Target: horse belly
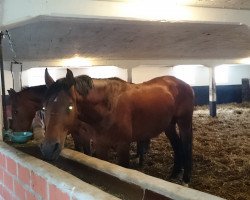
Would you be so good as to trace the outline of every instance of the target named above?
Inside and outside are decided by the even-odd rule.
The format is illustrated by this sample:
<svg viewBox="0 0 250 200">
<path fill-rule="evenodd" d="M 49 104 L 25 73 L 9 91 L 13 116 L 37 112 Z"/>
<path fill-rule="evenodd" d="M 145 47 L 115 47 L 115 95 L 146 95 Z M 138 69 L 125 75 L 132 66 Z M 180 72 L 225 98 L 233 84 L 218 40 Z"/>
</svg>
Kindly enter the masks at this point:
<svg viewBox="0 0 250 200">
<path fill-rule="evenodd" d="M 132 120 L 132 134 L 133 140 L 141 140 L 154 137 L 161 133 L 161 132 L 166 130 L 167 127 L 171 121 L 174 114 L 174 101 L 171 95 L 165 91 L 159 90 L 161 91 L 155 90 L 157 91 L 151 92 L 147 95 L 143 95 L 140 101 L 133 101 Z"/>
</svg>

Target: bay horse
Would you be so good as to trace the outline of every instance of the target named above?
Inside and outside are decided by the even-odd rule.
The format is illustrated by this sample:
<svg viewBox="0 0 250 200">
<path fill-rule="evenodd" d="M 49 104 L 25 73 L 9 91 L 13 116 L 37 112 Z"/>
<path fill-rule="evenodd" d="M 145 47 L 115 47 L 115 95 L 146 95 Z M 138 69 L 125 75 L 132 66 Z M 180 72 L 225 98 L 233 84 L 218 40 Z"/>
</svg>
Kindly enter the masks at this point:
<svg viewBox="0 0 250 200">
<path fill-rule="evenodd" d="M 192 88 L 184 82 L 172 76 L 168 76 L 158 77 L 146 82 L 139 84 L 133 84 L 113 79 L 93 79 L 85 74 L 74 78 L 72 71 L 67 69 L 66 77 L 60 80 L 54 81 L 45 69 L 45 81 L 48 88 L 45 103 L 45 138 L 41 146 L 41 151 L 45 158 L 50 160 L 58 157 L 66 139 L 67 131 L 74 127 L 76 122 L 80 120 L 83 124 L 82 132 L 86 131 L 85 126 L 90 127 L 95 146 L 97 156 L 102 159 L 107 159 L 107 151 L 112 146 L 116 146 L 118 156 L 119 164 L 126 167 L 129 165 L 129 146 L 132 141 L 146 141 L 151 138 L 155 137 L 164 131 L 169 139 L 174 152 L 174 163 L 171 178 L 176 178 L 184 168 L 183 178 L 182 179 L 185 184 L 190 182 L 192 167 L 192 143 L 193 137 L 192 124 L 192 120 L 194 105 L 194 94 Z M 176 124 L 179 131 L 176 130 Z"/>
<path fill-rule="evenodd" d="M 35 116 L 37 110 L 42 110 L 43 106 L 43 100 L 45 93 L 47 89 L 46 85 L 40 85 L 38 86 L 28 87 L 24 87 L 21 91 L 17 92 L 13 89 L 8 90 L 8 92 L 10 96 L 10 101 L 12 118 L 10 126 L 10 130 L 11 129 L 16 132 L 21 131 L 32 131 L 31 128 L 32 121 Z"/>
<path fill-rule="evenodd" d="M 33 131 L 32 128 L 32 122 L 35 116 L 36 116 L 36 112 L 43 109 L 43 103 L 45 95 L 47 90 L 47 86 L 45 85 L 41 85 L 37 86 L 27 87 L 22 88 L 22 90 L 18 92 L 11 88 L 8 92 L 10 96 L 10 102 L 12 118 L 10 125 L 10 129 L 15 132 L 24 131 Z M 76 130 L 72 130 L 71 135 L 73 139 L 75 145 L 75 149 L 78 151 L 83 152 L 90 155 L 90 151 L 89 146 L 87 140 L 83 142 L 79 142 L 79 135 L 77 132 L 78 130 L 74 129 Z"/>
</svg>

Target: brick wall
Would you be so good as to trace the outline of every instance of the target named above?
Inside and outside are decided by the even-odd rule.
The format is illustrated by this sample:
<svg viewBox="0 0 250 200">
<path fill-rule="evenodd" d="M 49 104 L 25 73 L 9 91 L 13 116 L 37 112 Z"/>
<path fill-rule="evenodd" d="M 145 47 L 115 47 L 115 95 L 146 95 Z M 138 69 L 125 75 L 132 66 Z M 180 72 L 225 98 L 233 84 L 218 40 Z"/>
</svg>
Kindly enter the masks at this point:
<svg viewBox="0 0 250 200">
<path fill-rule="evenodd" d="M 83 182 L 71 175 L 49 164 L 23 153 L 16 150 L 0 141 L 0 200 L 66 200 L 89 199 L 118 199 L 114 197 L 84 182 Z"/>
<path fill-rule="evenodd" d="M 7 156 L 6 156 L 2 153 L 0 153 L 0 183 L 1 187 L 0 192 L 2 198 L 7 200 L 8 199 L 20 199 L 24 200 L 25 199 L 29 200 L 34 199 L 45 199 L 50 195 L 47 191 L 47 183 L 45 179 L 39 176 L 33 171 L 30 170 L 26 167 L 22 166 L 22 164 L 18 163 L 17 163 L 11 158 Z M 65 199 L 69 199 L 69 195 L 65 194 Z M 55 186 L 55 191 L 60 191 L 56 188 Z"/>
<path fill-rule="evenodd" d="M 118 198 L 101 190 L 50 164 L 19 151 L 0 141 L 0 200 L 75 200 L 91 200 L 95 199 L 102 200 L 114 200 Z M 113 187 L 117 188 L 111 194 L 121 194 L 128 199 L 139 199 L 148 200 L 157 199 L 168 200 L 172 199 L 187 200 L 197 199 L 204 200 L 221 200 L 221 198 L 202 192 L 188 188 L 155 178 L 134 170 L 128 169 L 100 160 L 69 149 L 64 149 L 61 153 L 63 157 L 68 158 L 84 165 L 85 167 L 80 168 L 79 173 L 90 175 L 90 179 L 96 179 L 95 186 L 102 182 L 109 187 L 111 193 Z"/>
</svg>

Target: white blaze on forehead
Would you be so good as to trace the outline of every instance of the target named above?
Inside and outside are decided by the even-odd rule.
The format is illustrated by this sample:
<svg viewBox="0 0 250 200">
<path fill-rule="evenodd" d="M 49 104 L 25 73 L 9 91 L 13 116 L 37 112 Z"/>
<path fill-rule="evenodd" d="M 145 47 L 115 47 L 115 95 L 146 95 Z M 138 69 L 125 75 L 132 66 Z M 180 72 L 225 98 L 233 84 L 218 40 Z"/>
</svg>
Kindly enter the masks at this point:
<svg viewBox="0 0 250 200">
<path fill-rule="evenodd" d="M 54 102 L 57 102 L 58 98 L 59 97 L 55 97 Z"/>
</svg>

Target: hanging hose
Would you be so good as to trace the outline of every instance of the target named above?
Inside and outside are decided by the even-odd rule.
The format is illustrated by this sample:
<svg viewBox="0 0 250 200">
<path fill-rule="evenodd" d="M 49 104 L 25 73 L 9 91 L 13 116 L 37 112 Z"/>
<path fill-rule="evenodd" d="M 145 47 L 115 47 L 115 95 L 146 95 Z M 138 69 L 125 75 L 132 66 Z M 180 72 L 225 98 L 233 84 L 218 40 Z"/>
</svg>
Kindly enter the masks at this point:
<svg viewBox="0 0 250 200">
<path fill-rule="evenodd" d="M 3 126 L 4 130 L 6 130 L 8 129 L 8 125 L 7 114 L 6 107 L 5 90 L 5 86 L 4 71 L 2 49 L 2 38 L 3 40 L 4 36 L 7 36 L 11 51 L 12 51 L 14 55 L 13 56 L 13 60 L 11 63 L 11 70 L 13 82 L 13 86 L 14 88 L 14 84 L 13 69 L 13 64 L 20 64 L 21 66 L 21 75 L 22 77 L 22 63 L 18 62 L 15 60 L 17 56 L 16 57 L 16 52 L 15 52 L 13 43 L 11 39 L 11 37 L 7 29 L 5 32 L 5 33 L 2 31 L 0 31 L 0 62 L 1 76 L 2 94 L 2 98 L 3 116 Z M 21 78 L 20 76 L 20 82 L 21 81 L 22 81 Z M 21 83 L 21 87 L 22 86 L 22 82 Z"/>
<path fill-rule="evenodd" d="M 20 77 L 19 75 L 20 85 L 22 89 L 22 73 L 23 67 L 22 63 L 17 61 L 13 59 L 14 61 L 11 62 L 10 69 L 12 77 L 13 90 L 15 88 L 14 85 L 15 87 L 14 79 L 13 68 L 13 64 L 20 64 Z"/>
</svg>

